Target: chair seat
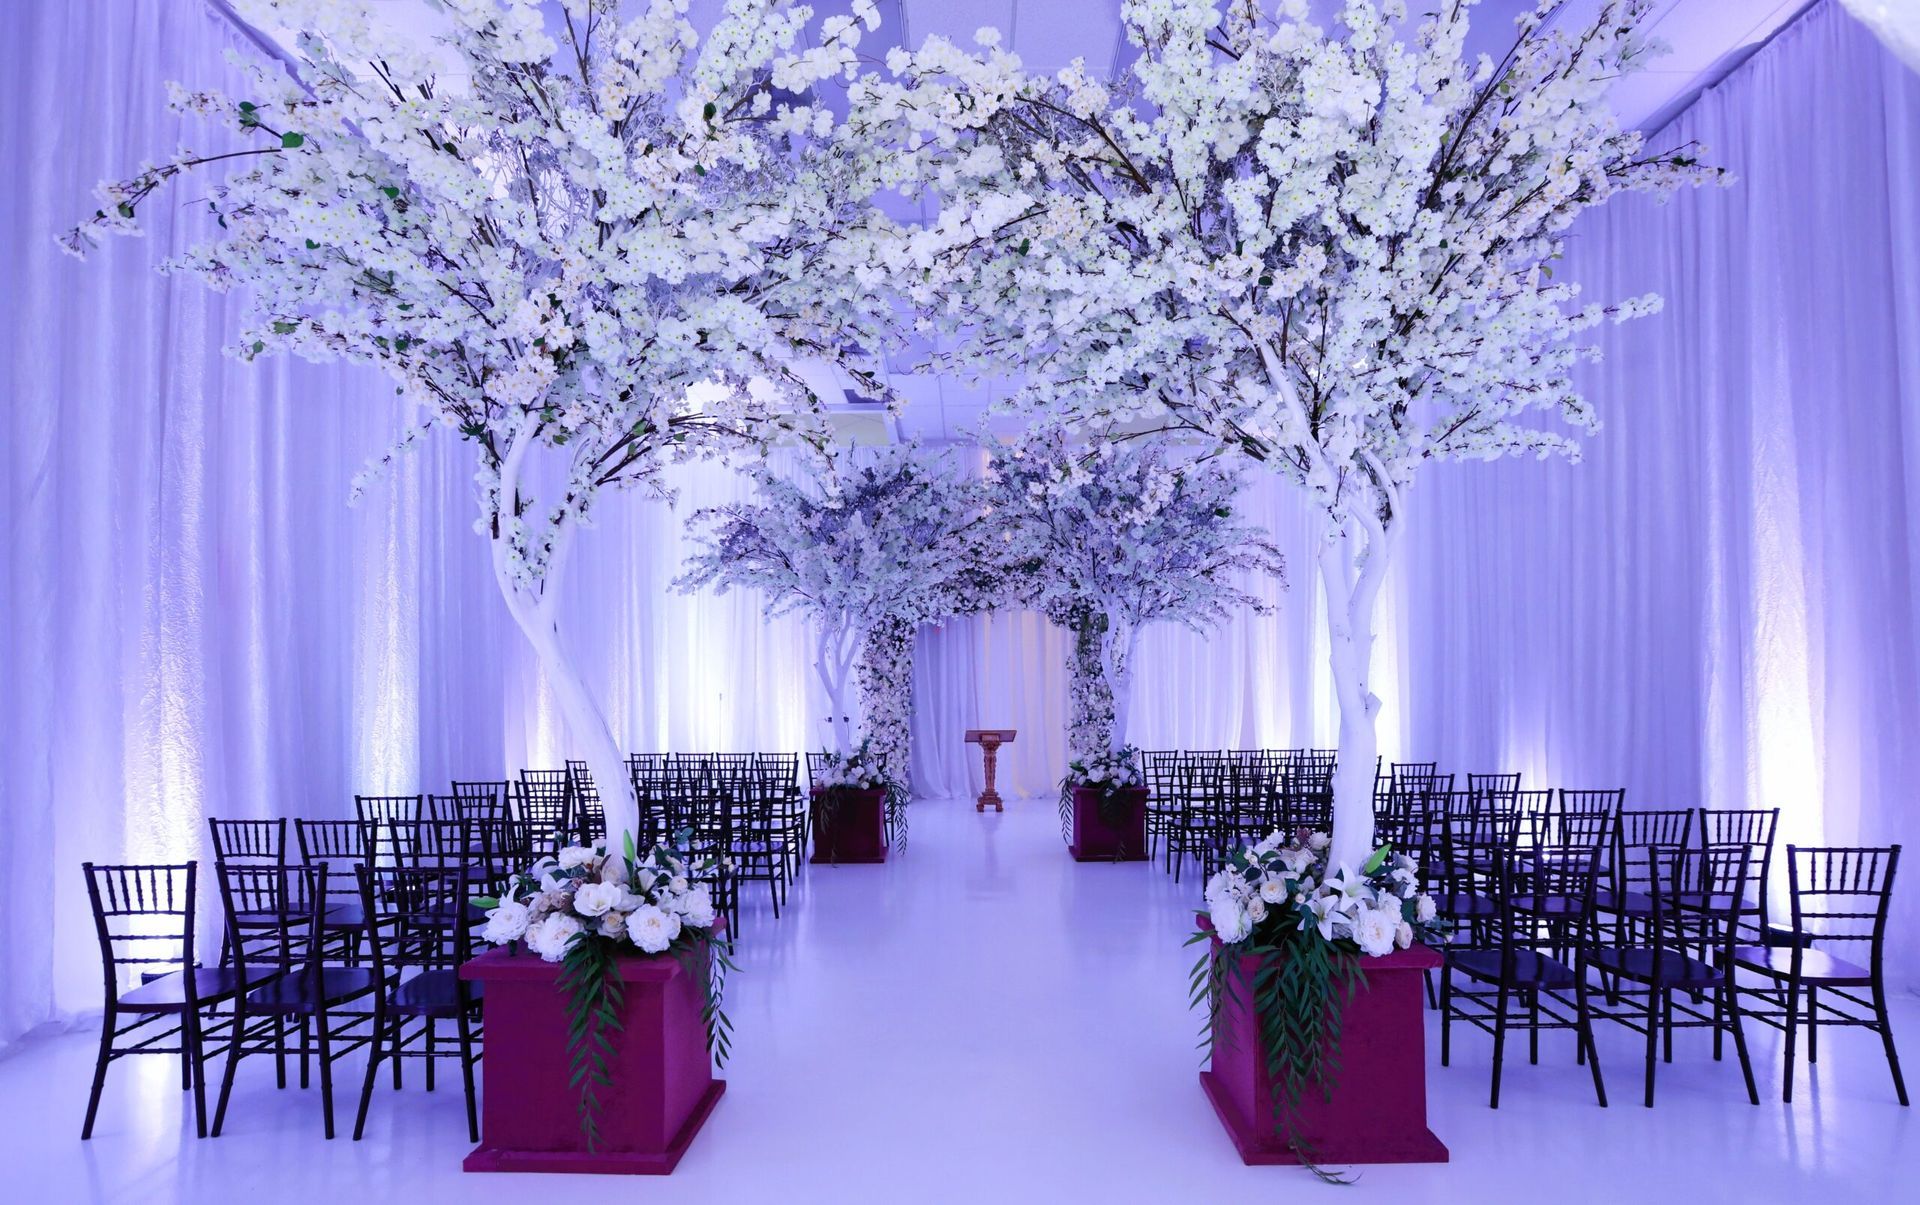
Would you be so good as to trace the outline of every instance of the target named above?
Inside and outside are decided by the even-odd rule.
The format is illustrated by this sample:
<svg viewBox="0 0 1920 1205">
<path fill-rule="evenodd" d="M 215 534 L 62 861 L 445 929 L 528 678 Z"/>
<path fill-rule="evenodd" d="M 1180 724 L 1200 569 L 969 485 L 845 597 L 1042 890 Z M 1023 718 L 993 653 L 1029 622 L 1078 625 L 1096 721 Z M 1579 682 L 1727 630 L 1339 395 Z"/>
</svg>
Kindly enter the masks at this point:
<svg viewBox="0 0 1920 1205">
<path fill-rule="evenodd" d="M 1571 896 L 1550 894 L 1546 895 L 1521 894 L 1510 897 L 1509 904 L 1512 911 L 1550 917 L 1577 917 L 1585 914 L 1585 901 Z"/>
<path fill-rule="evenodd" d="M 460 1009 L 457 972 L 449 969 L 438 969 L 423 972 L 400 983 L 391 996 L 391 1007 L 397 1012 L 413 1015 L 454 1016 Z M 468 984 L 468 999 L 478 1002 L 483 996 L 484 983 L 476 981 Z"/>
<path fill-rule="evenodd" d="M 1497 903 L 1490 898 L 1469 892 L 1455 892 L 1434 896 L 1437 911 L 1440 915 L 1454 918 L 1469 917 L 1489 917 L 1498 913 Z"/>
<path fill-rule="evenodd" d="M 187 1002 L 187 981 L 185 972 L 175 972 L 164 975 L 133 988 L 119 997 L 118 1007 L 132 1011 L 153 1012 L 183 1011 Z M 194 992 L 200 1004 L 222 1001 L 235 995 L 240 987 L 239 972 L 233 967 L 197 968 L 192 971 Z M 250 971 L 248 986 L 257 986 L 269 982 L 277 972 L 268 969 Z"/>
<path fill-rule="evenodd" d="M 1736 902 L 1731 893 L 1706 893 L 1695 891 L 1675 893 L 1672 898 L 1677 907 L 1684 910 L 1723 913 L 1736 910 Z M 1744 898 L 1737 902 L 1737 913 L 1744 915 L 1756 914 L 1761 911 L 1760 903 L 1750 898 Z"/>
<path fill-rule="evenodd" d="M 1869 970 L 1815 948 L 1803 948 L 1798 951 L 1801 969 L 1800 978 L 1802 982 L 1863 986 L 1871 984 L 1874 980 Z M 1740 947 L 1734 951 L 1737 966 L 1783 980 L 1791 977 L 1796 950 L 1789 947 Z"/>
<path fill-rule="evenodd" d="M 1601 947 L 1591 954 L 1591 965 L 1599 971 L 1638 982 L 1692 988 L 1717 986 L 1726 978 L 1719 970 L 1678 950 L 1640 947 Z"/>
<path fill-rule="evenodd" d="M 325 929 L 361 929 L 366 927 L 366 920 L 362 903 L 355 901 L 344 901 L 327 907 L 322 924 Z"/>
<path fill-rule="evenodd" d="M 1594 904 L 1596 910 L 1622 916 L 1650 916 L 1653 912 L 1654 902 L 1651 896 L 1641 892 L 1631 891 L 1622 892 L 1611 889 L 1603 889 L 1596 893 Z"/>
<path fill-rule="evenodd" d="M 348 1001 L 370 993 L 377 983 L 372 969 L 363 967 L 328 967 L 321 970 L 320 1001 L 313 1000 L 311 979 L 304 968 L 298 968 L 247 994 L 247 1007 L 253 1011 L 270 1012 L 308 1012 L 320 1004 L 333 1004 Z"/>
<path fill-rule="evenodd" d="M 1572 969 L 1557 960 L 1534 951 L 1522 950 L 1514 954 L 1514 974 L 1505 981 L 1511 986 L 1557 990 L 1575 987 L 1576 979 Z M 1490 983 L 1500 983 L 1502 979 L 1502 952 L 1496 949 L 1448 949 L 1444 956 L 1455 968 L 1475 979 Z"/>
</svg>

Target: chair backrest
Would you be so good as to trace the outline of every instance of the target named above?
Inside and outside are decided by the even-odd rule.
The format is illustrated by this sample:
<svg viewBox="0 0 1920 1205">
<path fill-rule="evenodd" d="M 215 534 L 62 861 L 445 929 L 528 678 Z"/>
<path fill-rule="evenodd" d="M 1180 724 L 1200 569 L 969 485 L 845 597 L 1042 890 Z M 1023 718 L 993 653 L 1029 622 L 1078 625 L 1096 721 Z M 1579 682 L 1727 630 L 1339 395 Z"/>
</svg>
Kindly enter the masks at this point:
<svg viewBox="0 0 1920 1205">
<path fill-rule="evenodd" d="M 299 967 L 314 976 L 316 988 L 320 969 L 319 938 L 328 892 L 328 863 L 276 866 L 223 862 L 216 867 L 229 943 L 236 971 L 245 982 L 264 970 L 287 974 Z M 319 999 L 317 990 L 309 998 Z"/>
<path fill-rule="evenodd" d="M 419 794 L 409 795 L 355 795 L 356 813 L 364 824 L 385 824 L 393 822 L 411 823 L 421 818 L 423 797 Z"/>
<path fill-rule="evenodd" d="M 1786 850 L 1793 932 L 1813 938 L 1817 944 L 1840 942 L 1869 944 L 1868 959 L 1876 975 L 1880 970 L 1893 886 L 1901 846 L 1861 847 L 1804 847 L 1788 843 Z"/>
<path fill-rule="evenodd" d="M 1660 851 L 1680 851 L 1688 848 L 1693 812 L 1689 809 L 1638 809 L 1620 812 L 1613 834 L 1613 849 L 1610 857 L 1609 876 L 1615 891 L 1641 891 L 1650 889 L 1652 881 L 1647 864 Z M 1668 865 L 1667 881 L 1671 883 L 1682 866 Z"/>
<path fill-rule="evenodd" d="M 1521 772 L 1510 773 L 1491 773 L 1485 774 L 1471 773 L 1467 774 L 1467 791 L 1476 794 L 1510 794 L 1520 789 Z"/>
<path fill-rule="evenodd" d="M 514 793 L 514 784 L 509 780 L 451 780 L 452 795 L 462 801 L 462 809 L 471 808 L 475 813 L 490 815 L 499 814 L 507 808 Z"/>
<path fill-rule="evenodd" d="M 1751 865 L 1750 884 L 1759 894 L 1764 906 L 1767 888 L 1771 880 L 1771 867 L 1778 827 L 1779 809 L 1712 809 L 1702 807 L 1699 811 L 1699 842 L 1702 848 L 1739 846 L 1747 849 Z"/>
<path fill-rule="evenodd" d="M 118 986 L 123 976 L 131 980 L 143 974 L 192 966 L 195 962 L 195 895 L 197 864 L 191 861 L 179 864 L 82 864 L 102 960 L 104 989 L 108 1000 L 118 999 Z M 185 977 L 188 1002 L 194 1001 L 192 976 Z"/>
<path fill-rule="evenodd" d="M 367 828 L 360 820 L 327 820 L 295 819 L 294 823 L 301 862 L 305 863 L 326 862 L 347 865 L 367 860 Z"/>
<path fill-rule="evenodd" d="M 473 923 L 467 909 L 475 887 L 465 868 L 371 867 L 357 867 L 357 886 L 368 925 L 368 953 L 376 976 L 383 979 L 397 969 L 456 970 L 470 955 Z"/>
<path fill-rule="evenodd" d="M 269 864 L 284 864 L 286 852 L 286 819 L 229 819 L 209 818 L 208 822 L 212 846 L 217 862 L 249 862 Z"/>
<path fill-rule="evenodd" d="M 522 789 L 521 814 L 531 827 L 535 841 L 543 846 L 553 844 L 571 844 L 576 838 L 575 826 L 573 776 L 567 771 L 522 770 L 521 775 Z"/>
<path fill-rule="evenodd" d="M 1593 844 L 1604 847 L 1612 842 L 1624 798 L 1624 789 L 1575 789 L 1560 788 L 1553 810 L 1553 842 L 1560 844 Z"/>
</svg>

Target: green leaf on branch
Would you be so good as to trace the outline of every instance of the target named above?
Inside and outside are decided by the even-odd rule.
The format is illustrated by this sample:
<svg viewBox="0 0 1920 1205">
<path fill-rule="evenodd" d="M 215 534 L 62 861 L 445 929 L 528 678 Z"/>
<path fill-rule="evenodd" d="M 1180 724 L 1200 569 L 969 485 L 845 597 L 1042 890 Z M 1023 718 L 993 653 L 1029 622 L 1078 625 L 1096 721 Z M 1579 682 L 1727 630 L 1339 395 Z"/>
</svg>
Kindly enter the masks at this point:
<svg viewBox="0 0 1920 1205">
<path fill-rule="evenodd" d="M 282 134 L 281 144 L 284 149 L 295 149 L 301 147 L 305 141 L 304 135 L 292 131 Z"/>
</svg>

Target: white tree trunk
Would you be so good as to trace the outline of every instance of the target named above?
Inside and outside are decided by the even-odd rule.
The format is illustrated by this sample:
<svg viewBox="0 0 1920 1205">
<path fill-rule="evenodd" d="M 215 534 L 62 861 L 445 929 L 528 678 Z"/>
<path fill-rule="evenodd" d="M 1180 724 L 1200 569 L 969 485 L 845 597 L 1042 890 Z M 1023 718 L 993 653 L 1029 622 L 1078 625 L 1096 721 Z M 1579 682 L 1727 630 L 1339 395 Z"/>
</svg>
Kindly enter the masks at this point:
<svg viewBox="0 0 1920 1205">
<path fill-rule="evenodd" d="M 604 715 L 581 678 L 557 625 L 559 591 L 576 532 L 574 519 L 563 520 L 553 532 L 553 542 L 537 592 L 517 580 L 506 530 L 517 518 L 519 479 L 534 440 L 524 427 L 514 432 L 499 468 L 499 514 L 495 515 L 490 543 L 495 581 L 511 614 L 533 648 L 566 719 L 569 734 L 591 771 L 605 816 L 607 848 L 616 853 L 623 849 L 626 835 L 638 840 L 638 806 L 630 774 Z"/>
<path fill-rule="evenodd" d="M 1378 745 L 1376 722 L 1381 703 L 1370 687 L 1375 605 L 1389 557 L 1390 542 L 1378 528 L 1364 546 L 1336 529 L 1330 530 L 1319 552 L 1318 563 L 1327 609 L 1331 670 L 1339 712 L 1338 758 L 1333 781 L 1333 827 L 1329 866 L 1359 869 L 1373 852 L 1374 792 Z"/>
<path fill-rule="evenodd" d="M 1138 630 L 1132 623 L 1119 623 L 1110 614 L 1102 642 L 1103 666 L 1109 687 L 1112 704 L 1112 721 L 1109 736 L 1109 751 L 1116 754 L 1127 746 L 1132 698 L 1133 662 Z"/>
<path fill-rule="evenodd" d="M 836 752 L 843 760 L 853 752 L 850 715 L 848 709 L 847 688 L 862 640 L 860 631 L 843 622 L 830 623 L 822 617 L 815 664 L 816 671 L 828 696 L 830 711 L 829 720 L 833 734 Z"/>
<path fill-rule="evenodd" d="M 605 814 L 608 850 L 616 854 L 624 848 L 624 834 L 633 834 L 638 841 L 638 808 L 628 767 L 601 709 L 584 684 L 559 633 L 551 623 L 529 622 L 515 614 L 534 649 L 567 723 L 569 734 L 589 768 Z"/>
</svg>

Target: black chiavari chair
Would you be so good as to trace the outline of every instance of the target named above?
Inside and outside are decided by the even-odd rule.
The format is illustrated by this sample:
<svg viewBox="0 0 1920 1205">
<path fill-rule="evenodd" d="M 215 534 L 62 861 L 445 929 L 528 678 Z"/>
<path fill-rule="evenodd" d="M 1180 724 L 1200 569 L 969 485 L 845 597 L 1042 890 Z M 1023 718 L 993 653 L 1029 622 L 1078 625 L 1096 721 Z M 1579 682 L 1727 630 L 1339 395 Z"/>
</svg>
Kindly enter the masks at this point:
<svg viewBox="0 0 1920 1205">
<path fill-rule="evenodd" d="M 378 864 L 387 865 L 397 864 L 409 855 L 414 828 L 424 816 L 424 796 L 415 795 L 355 795 L 356 814 L 365 830 L 365 850 L 367 857 Z"/>
<path fill-rule="evenodd" d="M 320 820 L 296 819 L 294 823 L 301 863 L 310 865 L 324 862 L 344 870 L 329 876 L 324 927 L 328 940 L 328 955 L 350 965 L 357 963 L 360 938 L 365 926 L 365 915 L 361 908 L 357 884 L 346 870 L 369 861 L 367 827 L 358 820 Z"/>
<path fill-rule="evenodd" d="M 1576 1034 L 1576 1058 L 1588 1061 L 1598 1102 L 1603 1108 L 1608 1101 L 1592 1035 L 1592 1012 L 1588 982 L 1589 957 L 1595 948 L 1592 901 L 1604 848 L 1603 844 L 1537 845 L 1523 857 L 1517 851 L 1502 858 L 1495 872 L 1495 909 L 1488 945 L 1449 945 L 1444 948 L 1439 1006 L 1442 1016 L 1441 1064 L 1450 1063 L 1452 1023 L 1459 1019 L 1494 1037 L 1490 1107 L 1498 1108 L 1507 1032 L 1514 1027 L 1528 1031 L 1530 1063 L 1538 1063 L 1539 1035 L 1543 1030 L 1570 1029 Z M 1465 979 L 1465 985 L 1455 987 L 1456 975 Z"/>
<path fill-rule="evenodd" d="M 574 812 L 575 799 L 572 778 L 567 771 L 536 771 L 522 770 L 519 814 L 530 826 L 536 846 L 543 851 L 574 843 L 580 838 L 579 821 Z"/>
<path fill-rule="evenodd" d="M 1699 811 L 1700 848 L 1735 848 L 1744 850 L 1749 866 L 1747 895 L 1739 903 L 1745 940 L 1758 944 L 1792 944 L 1792 931 L 1773 928 L 1770 922 L 1769 884 L 1779 809 L 1703 809 Z M 1683 894 L 1678 901 L 1681 907 L 1709 907 L 1717 909 L 1723 901 L 1703 899 Z"/>
<path fill-rule="evenodd" d="M 1663 840 L 1642 846 L 1633 861 L 1643 866 L 1647 907 L 1642 924 L 1624 940 L 1595 949 L 1590 963 L 1608 985 L 1609 1003 L 1638 996 L 1643 1006 L 1637 1011 L 1618 1010 L 1599 1014 L 1645 1035 L 1644 1106 L 1654 1105 L 1656 1064 L 1672 1060 L 1674 1029 L 1712 1027 L 1717 1059 L 1723 1032 L 1733 1036 L 1750 1101 L 1757 1106 L 1759 1099 L 1744 1034 L 1734 974 L 1734 945 L 1738 928 L 1737 902 L 1746 890 L 1747 863 L 1738 850 L 1725 847 L 1695 852 L 1666 827 L 1653 834 Z M 1687 910 L 1675 907 L 1676 898 L 1688 891 L 1719 903 Z M 1700 1011 L 1688 1003 L 1711 993 L 1712 1011 Z"/>
<path fill-rule="evenodd" d="M 1632 926 L 1653 917 L 1655 906 L 1654 864 L 1664 856 L 1670 864 L 1667 881 L 1671 889 L 1676 880 L 1673 871 L 1678 853 L 1688 849 L 1693 815 L 1691 809 L 1639 809 L 1621 812 L 1613 829 L 1611 845 L 1601 885 L 1596 891 L 1595 906 L 1602 915 L 1613 919 L 1612 943 L 1623 948 L 1633 942 Z M 1663 903 L 1668 910 L 1677 906 L 1678 896 Z"/>
<path fill-rule="evenodd" d="M 232 939 L 233 965 L 243 981 L 251 982 L 260 972 L 272 976 L 267 982 L 235 997 L 228 1054 L 211 1134 L 221 1134 L 237 1070 L 244 1058 L 263 1053 L 275 1054 L 277 1082 L 284 1087 L 287 1025 L 297 1024 L 303 1087 L 310 1055 L 317 1053 L 325 1136 L 334 1137 L 332 1063 L 370 1041 L 366 1034 L 353 1031 L 368 1015 L 345 1007 L 374 993 L 377 983 L 370 968 L 326 966 L 321 954 L 329 869 L 326 863 L 296 866 L 268 866 L 222 863 L 218 868 L 221 898 Z M 240 917 L 273 915 L 272 925 L 242 925 Z"/>
<path fill-rule="evenodd" d="M 197 863 L 104 865 L 82 863 L 103 966 L 103 1013 L 98 1050 L 81 1137 L 91 1137 L 110 1064 L 129 1055 L 178 1054 L 182 1060 L 182 1088 L 192 1090 L 196 1131 L 201 1138 L 207 1135 L 204 1045 L 219 1030 L 215 1010 L 247 986 L 264 982 L 264 976 L 246 979 L 238 966 L 204 967 L 198 965 L 195 927 Z"/>
<path fill-rule="evenodd" d="M 440 1058 L 456 1058 L 461 1069 L 470 1142 L 479 1140 L 474 1076 L 482 984 L 462 982 L 457 970 L 471 955 L 472 917 L 467 903 L 477 884 L 468 878 L 464 864 L 451 867 L 358 868 L 357 885 L 369 922 L 369 956 L 379 987 L 373 998 L 372 1047 L 360 1095 L 353 1136 L 360 1141 L 381 1062 L 390 1059 L 397 1087 L 403 1058 L 424 1058 L 427 1090 L 435 1089 L 435 1065 Z M 437 1026 L 452 1021 L 456 1037 L 451 1046 L 441 1046 Z M 503 817 L 474 821 L 482 826 L 511 823 Z M 418 1023 L 409 1034 L 408 1022 Z"/>
<path fill-rule="evenodd" d="M 1782 1100 L 1791 1103 L 1798 1030 L 1805 1025 L 1808 1063 L 1817 1062 L 1819 1030 L 1836 1026 L 1865 1028 L 1879 1034 L 1900 1105 L 1909 1103 L 1891 1029 L 1885 982 L 1884 949 L 1893 888 L 1901 847 L 1803 847 L 1791 844 L 1786 847 L 1791 927 L 1779 935 L 1783 943 L 1741 947 L 1734 952 L 1736 965 L 1766 981 L 1750 991 L 1768 1007 L 1748 1013 L 1786 1034 Z M 1737 910 L 1742 919 L 1748 915 L 1743 902 Z M 1845 959 L 1832 951 L 1837 948 L 1847 952 Z"/>
</svg>

